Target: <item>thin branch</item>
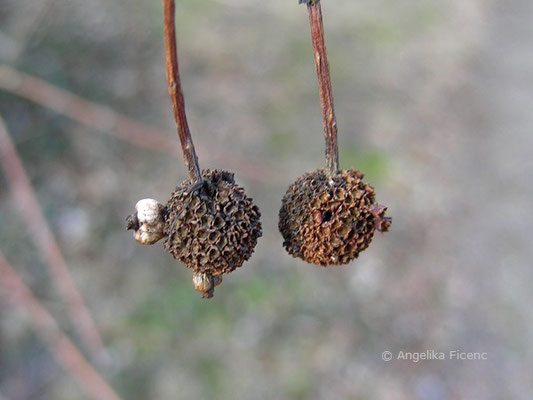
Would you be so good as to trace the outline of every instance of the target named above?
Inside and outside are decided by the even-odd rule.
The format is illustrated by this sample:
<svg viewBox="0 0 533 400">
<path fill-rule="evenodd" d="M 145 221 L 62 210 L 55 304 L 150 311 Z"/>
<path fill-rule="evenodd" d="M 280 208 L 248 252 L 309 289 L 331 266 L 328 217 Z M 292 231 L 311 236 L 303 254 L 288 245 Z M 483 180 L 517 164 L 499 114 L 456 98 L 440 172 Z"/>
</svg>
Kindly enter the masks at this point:
<svg viewBox="0 0 533 400">
<path fill-rule="evenodd" d="M 139 147 L 165 154 L 177 155 L 175 140 L 163 130 L 145 125 L 117 112 L 110 108 L 97 104 L 31 75 L 23 73 L 4 64 L 0 64 L 0 88 L 39 105 L 52 110 L 79 123 Z M 221 156 L 213 160 L 223 159 L 226 165 L 253 180 L 264 183 L 271 183 L 277 181 L 280 175 L 268 165 L 262 165 L 258 162 L 239 157 L 233 153 L 231 157 Z M 207 154 L 214 154 L 208 149 L 197 149 L 201 152 Z"/>
<path fill-rule="evenodd" d="M 109 108 L 99 105 L 51 84 L 37 77 L 20 72 L 3 63 L 0 67 L 0 88 L 8 91 L 72 119 L 91 128 L 110 134 L 135 145 L 157 151 L 165 149 L 167 153 L 176 154 L 172 149 L 176 146 L 174 141 L 162 133 L 149 128 L 115 112 Z"/>
<path fill-rule="evenodd" d="M 324 38 L 324 33 L 320 0 L 300 0 L 300 3 L 305 2 L 308 8 L 311 31 L 312 42 L 314 51 L 315 67 L 318 80 L 321 106 L 323 117 L 323 126 L 326 145 L 325 155 L 326 159 L 326 168 L 329 176 L 331 177 L 337 173 L 339 166 L 337 136 L 337 126 L 334 108 L 334 104 L 329 66 Z"/>
<path fill-rule="evenodd" d="M 162 0 L 163 5 L 164 23 L 163 29 L 165 48 L 166 71 L 168 90 L 178 133 L 182 149 L 185 165 L 193 182 L 199 182 L 203 179 L 188 124 L 185 112 L 185 104 L 180 79 L 177 55 L 177 51 L 175 27 L 175 0 Z"/>
<path fill-rule="evenodd" d="M 0 284 L 0 288 L 10 300 L 28 311 L 39 335 L 49 348 L 50 352 L 66 371 L 70 373 L 92 398 L 96 400 L 119 400 L 119 396 L 114 391 L 91 365 L 65 334 L 59 328 L 57 322 L 32 294 L 30 290 L 21 279 L 0 251 Z"/>
<path fill-rule="evenodd" d="M 68 307 L 69 316 L 83 341 L 92 354 L 99 355 L 103 350 L 102 341 L 94 321 L 79 292 L 67 266 L 56 240 L 44 216 L 21 160 L 7 130 L 4 120 L 0 114 L 0 161 L 6 177 L 11 187 L 15 202 L 32 236 L 34 242 L 47 265 L 51 276 L 58 287 Z"/>
</svg>

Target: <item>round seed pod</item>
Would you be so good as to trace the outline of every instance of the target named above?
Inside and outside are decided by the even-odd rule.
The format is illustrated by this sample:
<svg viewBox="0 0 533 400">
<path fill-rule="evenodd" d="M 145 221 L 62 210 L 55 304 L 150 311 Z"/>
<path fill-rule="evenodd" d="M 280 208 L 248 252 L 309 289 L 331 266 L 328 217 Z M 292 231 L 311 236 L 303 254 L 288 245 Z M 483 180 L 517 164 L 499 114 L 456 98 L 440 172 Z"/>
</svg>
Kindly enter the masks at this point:
<svg viewBox="0 0 533 400">
<path fill-rule="evenodd" d="M 323 168 L 300 176 L 288 189 L 283 199 L 279 215 L 279 229 L 284 239 L 283 245 L 289 254 L 311 263 L 324 266 L 345 264 L 358 257 L 359 253 L 368 247 L 376 229 L 383 232 L 388 230 L 391 220 L 385 217 L 386 208 L 377 204 L 375 200 L 374 189 L 362 181 L 363 174 L 352 169 L 340 171 L 330 180 Z"/>
<path fill-rule="evenodd" d="M 186 267 L 193 269 L 195 273 L 209 274 L 214 276 L 233 271 L 250 258 L 261 234 L 260 212 L 257 206 L 253 204 L 252 199 L 245 195 L 244 189 L 235 184 L 233 174 L 225 171 L 217 170 L 203 170 L 203 182 L 195 185 L 189 179 L 176 188 L 167 204 L 164 233 L 165 234 L 164 247 L 176 259 L 184 263 Z"/>
</svg>

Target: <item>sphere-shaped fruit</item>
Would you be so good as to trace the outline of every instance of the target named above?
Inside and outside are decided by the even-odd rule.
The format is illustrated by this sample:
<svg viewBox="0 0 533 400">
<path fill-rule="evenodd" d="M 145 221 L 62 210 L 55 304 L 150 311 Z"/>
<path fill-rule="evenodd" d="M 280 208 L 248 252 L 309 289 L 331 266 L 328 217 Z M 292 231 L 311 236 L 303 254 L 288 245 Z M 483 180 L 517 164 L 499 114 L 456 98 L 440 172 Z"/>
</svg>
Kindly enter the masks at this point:
<svg viewBox="0 0 533 400">
<path fill-rule="evenodd" d="M 244 189 L 235 184 L 233 174 L 225 171 L 215 170 L 203 170 L 203 183 L 195 184 L 188 180 L 176 188 L 167 204 L 167 212 L 165 216 L 165 236 L 164 247 L 178 260 L 197 273 L 216 275 L 228 273 L 241 266 L 251 255 L 261 234 L 260 212 L 257 206 L 253 204 L 252 199 L 245 195 Z"/>
<path fill-rule="evenodd" d="M 330 179 L 324 170 L 320 169 L 300 176 L 288 189 L 283 199 L 279 215 L 279 229 L 284 239 L 283 245 L 290 254 L 311 263 L 324 266 L 345 264 L 358 257 L 359 253 L 368 247 L 376 229 L 387 232 L 391 219 L 385 217 L 386 207 L 376 204 L 373 188 L 362 182 L 363 174 L 352 169 L 340 171 Z"/>
</svg>

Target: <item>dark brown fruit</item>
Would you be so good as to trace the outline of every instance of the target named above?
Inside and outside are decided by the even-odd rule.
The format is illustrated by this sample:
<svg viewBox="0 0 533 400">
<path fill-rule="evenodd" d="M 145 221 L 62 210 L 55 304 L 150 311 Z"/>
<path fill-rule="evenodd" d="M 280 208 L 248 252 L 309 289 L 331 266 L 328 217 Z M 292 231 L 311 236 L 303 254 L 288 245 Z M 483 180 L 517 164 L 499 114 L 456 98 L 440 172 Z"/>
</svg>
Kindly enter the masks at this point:
<svg viewBox="0 0 533 400">
<path fill-rule="evenodd" d="M 324 170 L 320 169 L 300 176 L 288 189 L 283 199 L 279 215 L 279 229 L 284 239 L 283 245 L 290 254 L 311 263 L 324 266 L 345 264 L 351 261 L 370 245 L 375 230 L 387 231 L 390 224 L 390 218 L 385 217 L 386 208 L 375 203 L 374 188 L 362 182 L 363 174 L 352 169 L 339 171 L 330 182 Z"/>
<path fill-rule="evenodd" d="M 203 170 L 204 183 L 200 185 L 193 185 L 189 179 L 176 188 L 167 204 L 164 232 L 165 236 L 164 247 L 177 259 L 196 272 L 217 275 L 230 272 L 239 267 L 250 258 L 258 239 L 262 235 L 259 209 L 245 193 L 243 189 L 235 184 L 233 174 L 225 171 L 215 170 Z"/>
</svg>

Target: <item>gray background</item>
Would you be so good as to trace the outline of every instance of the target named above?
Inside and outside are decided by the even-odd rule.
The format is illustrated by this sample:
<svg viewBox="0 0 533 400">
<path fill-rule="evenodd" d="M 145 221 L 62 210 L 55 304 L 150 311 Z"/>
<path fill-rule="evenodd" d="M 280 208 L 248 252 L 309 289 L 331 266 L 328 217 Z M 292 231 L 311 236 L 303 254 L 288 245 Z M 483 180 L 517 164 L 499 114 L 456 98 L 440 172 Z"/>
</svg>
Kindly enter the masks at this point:
<svg viewBox="0 0 533 400">
<path fill-rule="evenodd" d="M 391 233 L 376 236 L 371 247 L 347 267 L 322 269 L 292 258 L 282 250 L 276 217 L 285 188 L 298 176 L 323 165 L 323 144 L 320 112 L 306 12 L 296 1 L 178 0 L 178 47 L 188 115 L 202 167 L 228 167 L 261 208 L 264 232 L 251 261 L 225 279 L 212 301 L 202 300 L 192 288 L 190 273 L 163 251 L 161 245 L 141 248 L 124 229 L 124 219 L 139 198 L 153 197 L 163 202 L 186 175 L 181 158 L 136 147 L 0 89 L 0 109 L 68 264 L 101 331 L 108 356 L 94 361 L 98 369 L 124 399 L 531 399 L 533 369 L 531 267 L 533 104 L 533 3 L 529 0 L 486 0 L 322 1 L 338 122 L 341 165 L 362 170 L 393 218 Z M 160 2 L 141 0 L 0 0 L 0 61 L 166 132 L 179 150 L 165 86 Z M 85 394 L 53 358 L 33 329 L 24 310 L 0 301 L 0 399 L 84 399 Z M 21 219 L 3 175 L 0 179 L 0 244 L 2 251 L 65 331 L 79 344 L 56 289 Z M 487 352 L 487 361 L 382 361 L 383 350 L 421 352 L 428 350 Z"/>
</svg>

